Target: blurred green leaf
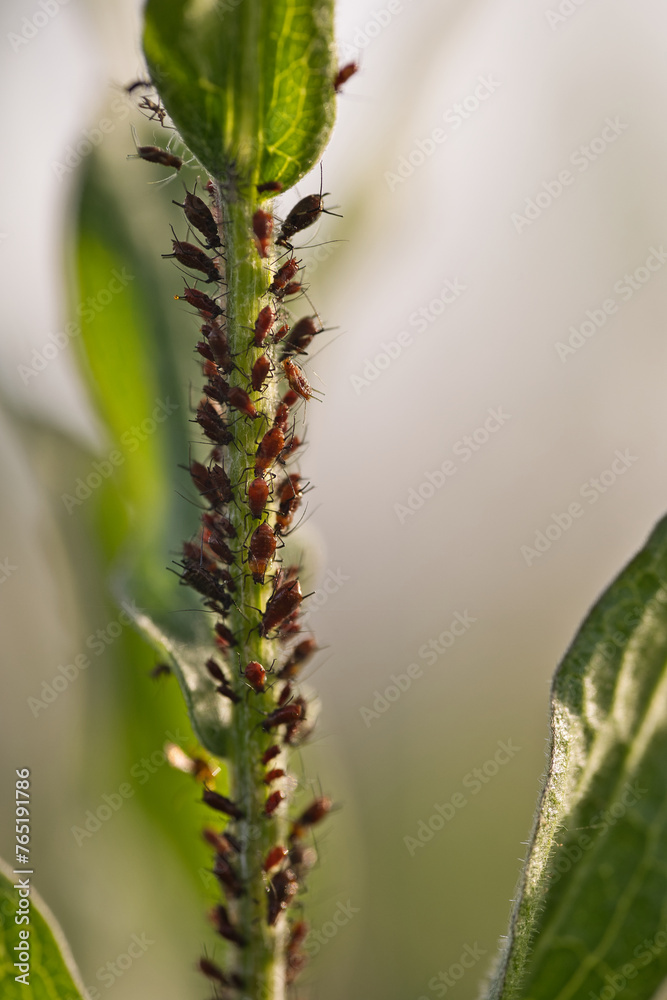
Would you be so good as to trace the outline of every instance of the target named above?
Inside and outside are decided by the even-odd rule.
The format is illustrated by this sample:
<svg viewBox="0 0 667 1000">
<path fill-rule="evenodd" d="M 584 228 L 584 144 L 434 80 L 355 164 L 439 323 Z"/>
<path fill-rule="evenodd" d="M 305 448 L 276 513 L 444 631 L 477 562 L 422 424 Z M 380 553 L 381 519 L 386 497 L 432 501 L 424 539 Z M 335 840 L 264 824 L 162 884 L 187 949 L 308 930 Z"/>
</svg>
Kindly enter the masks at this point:
<svg viewBox="0 0 667 1000">
<path fill-rule="evenodd" d="M 549 768 L 505 949 L 488 996 L 505 1000 L 520 996 L 534 1000 L 607 1000 L 620 992 L 626 1000 L 650 999 L 667 974 L 667 799 L 665 762 L 667 758 L 667 518 L 657 526 L 646 545 L 594 606 L 555 675 L 552 694 L 552 741 Z"/>
<path fill-rule="evenodd" d="M 187 146 L 216 179 L 237 178 L 246 183 L 280 182 L 285 190 L 293 185 L 317 163 L 333 127 L 335 108 L 333 82 L 336 70 L 333 42 L 333 0 L 148 0 L 144 44 L 151 76 L 169 113 Z"/>
<path fill-rule="evenodd" d="M 0 996 L 6 1000 L 85 1000 L 86 992 L 62 931 L 49 909 L 30 884 L 28 900 L 30 909 L 20 914 L 29 913 L 29 923 L 16 923 L 15 918 L 19 911 L 19 896 L 16 888 L 17 880 L 26 879 L 31 882 L 32 876 L 14 875 L 9 865 L 0 859 Z M 19 950 L 27 943 L 29 956 L 27 980 L 17 981 L 17 977 L 26 974 L 19 960 Z M 18 935 L 27 931 L 30 935 L 27 939 Z"/>
</svg>

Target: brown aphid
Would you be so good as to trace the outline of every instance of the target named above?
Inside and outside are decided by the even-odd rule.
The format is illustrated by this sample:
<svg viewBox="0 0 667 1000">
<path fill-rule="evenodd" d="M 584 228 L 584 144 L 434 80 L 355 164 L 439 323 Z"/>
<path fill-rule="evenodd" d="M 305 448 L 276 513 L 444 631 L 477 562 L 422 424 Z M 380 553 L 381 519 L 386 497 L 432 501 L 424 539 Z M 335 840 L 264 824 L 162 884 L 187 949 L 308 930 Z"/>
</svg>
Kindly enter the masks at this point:
<svg viewBox="0 0 667 1000">
<path fill-rule="evenodd" d="M 225 650 L 236 645 L 237 640 L 232 631 L 222 622 L 217 622 L 215 626 L 215 639 L 216 643 L 221 649 Z"/>
<path fill-rule="evenodd" d="M 144 110 L 149 111 L 150 115 L 143 115 L 150 121 L 157 120 L 163 128 L 166 115 L 166 111 L 160 103 L 156 103 L 147 96 L 142 96 L 141 100 L 139 101 L 138 108 L 143 113 Z"/>
<path fill-rule="evenodd" d="M 217 854 L 214 862 L 213 873 L 231 896 L 237 898 L 244 894 L 245 889 L 238 875 L 227 859 L 223 854 Z"/>
<path fill-rule="evenodd" d="M 222 904 L 218 904 L 209 914 L 211 922 L 216 930 L 223 938 L 232 942 L 241 947 L 246 946 L 246 940 L 235 926 L 231 923 L 226 909 Z"/>
<path fill-rule="evenodd" d="M 291 389 L 289 389 L 282 398 L 282 404 L 290 408 L 296 404 L 299 398 L 298 394 Z"/>
<path fill-rule="evenodd" d="M 276 496 L 279 506 L 278 513 L 276 517 L 276 533 L 283 533 L 287 531 L 300 504 L 303 493 L 301 486 L 301 477 L 297 474 L 291 474 L 279 484 L 276 490 Z"/>
<path fill-rule="evenodd" d="M 251 386 L 254 391 L 259 392 L 262 388 L 268 377 L 271 367 L 271 361 L 266 354 L 260 356 L 255 362 L 251 371 Z"/>
<path fill-rule="evenodd" d="M 234 562 L 235 558 L 234 554 L 225 541 L 216 531 L 209 528 L 205 528 L 202 535 L 203 542 L 205 543 L 221 562 L 228 565 Z"/>
<path fill-rule="evenodd" d="M 292 246 L 289 241 L 295 234 L 309 227 L 316 222 L 323 213 L 333 215 L 337 214 L 324 209 L 323 198 L 328 195 L 320 189 L 320 193 L 309 195 L 303 198 L 291 209 L 282 225 L 280 233 L 276 243 L 291 250 Z"/>
<path fill-rule="evenodd" d="M 222 315 L 223 311 L 217 303 L 207 295 L 198 289 L 185 286 L 184 295 L 174 297 L 177 301 L 182 299 L 199 311 L 203 318 L 208 319 Z"/>
<path fill-rule="evenodd" d="M 160 677 L 165 676 L 169 676 L 173 673 L 171 667 L 166 663 L 159 662 L 149 672 L 149 676 L 153 679 L 157 680 Z"/>
<path fill-rule="evenodd" d="M 301 945 L 307 936 L 309 929 L 308 924 L 304 921 L 297 921 L 292 928 L 287 948 L 286 963 L 286 984 L 292 984 L 304 966 L 307 962 L 307 956 L 300 949 Z"/>
<path fill-rule="evenodd" d="M 259 256 L 264 259 L 268 258 L 271 240 L 274 224 L 272 215 L 259 208 L 253 215 L 253 231 Z"/>
<path fill-rule="evenodd" d="M 269 732 L 270 730 L 293 722 L 297 720 L 301 717 L 302 709 L 300 705 L 289 704 L 276 709 L 267 716 L 262 723 L 262 727 L 265 732 Z"/>
<path fill-rule="evenodd" d="M 301 641 L 294 647 L 289 657 L 277 675 L 278 679 L 292 679 L 299 673 L 307 659 L 317 651 L 318 647 L 315 639 L 310 638 Z"/>
<path fill-rule="evenodd" d="M 279 768 L 275 768 L 267 772 L 263 779 L 263 781 L 266 785 L 270 785 L 275 781 L 285 776 L 285 771 Z"/>
<path fill-rule="evenodd" d="M 280 790 L 276 790 L 270 794 L 265 804 L 264 809 L 265 815 L 269 816 L 273 814 L 285 797 L 284 792 Z"/>
<path fill-rule="evenodd" d="M 282 688 L 279 695 L 278 700 L 278 706 L 281 706 L 288 702 L 292 697 L 293 693 L 293 689 L 292 684 L 288 681 Z"/>
<path fill-rule="evenodd" d="M 269 926 L 273 926 L 281 912 L 285 910 L 298 891 L 298 880 L 296 874 L 289 868 L 277 873 L 271 880 L 269 893 L 267 918 Z"/>
<path fill-rule="evenodd" d="M 273 425 L 280 428 L 284 434 L 287 430 L 289 421 L 289 408 L 282 402 L 278 404 L 274 418 Z"/>
<path fill-rule="evenodd" d="M 244 813 L 232 800 L 209 788 L 204 788 L 203 793 L 203 802 L 212 808 L 225 814 L 235 819 L 240 819 L 244 818 Z"/>
<path fill-rule="evenodd" d="M 228 698 L 233 703 L 238 703 L 240 700 L 239 696 L 235 693 L 228 679 L 216 661 L 211 658 L 206 663 L 206 667 L 211 677 L 216 681 L 218 685 L 216 689 L 218 693 Z"/>
<path fill-rule="evenodd" d="M 209 828 L 203 828 L 202 833 L 203 839 L 214 849 L 217 854 L 224 856 L 233 854 L 235 850 L 231 841 L 225 834 L 219 833 Z"/>
<path fill-rule="evenodd" d="M 268 523 L 264 522 L 255 529 L 251 538 L 248 551 L 248 563 L 254 583 L 263 583 L 266 571 L 275 554 L 277 543 L 275 535 Z"/>
<path fill-rule="evenodd" d="M 208 762 L 199 757 L 193 758 L 183 751 L 181 747 L 176 744 L 171 742 L 166 742 L 164 750 L 168 764 L 173 768 L 193 777 L 198 781 L 205 782 L 213 780 L 214 775 Z"/>
<path fill-rule="evenodd" d="M 198 341 L 195 346 L 195 350 L 205 359 L 213 362 L 214 358 L 213 353 L 209 345 L 204 341 Z"/>
<path fill-rule="evenodd" d="M 301 438 L 294 434 L 293 434 L 287 442 L 278 459 L 284 464 L 302 444 Z"/>
<path fill-rule="evenodd" d="M 180 578 L 182 583 L 191 587 L 207 599 L 207 603 L 215 610 L 227 610 L 231 605 L 232 601 L 224 585 L 216 573 L 187 561 L 182 564 L 183 572 Z"/>
<path fill-rule="evenodd" d="M 256 477 L 267 470 L 280 454 L 285 444 L 285 439 L 282 430 L 278 427 L 272 427 L 266 433 L 261 440 L 257 450 L 254 469 Z"/>
<path fill-rule="evenodd" d="M 273 339 L 274 343 L 280 342 L 285 335 L 289 330 L 289 324 L 283 324 L 273 335 Z"/>
<path fill-rule="evenodd" d="M 282 342 L 282 352 L 283 356 L 291 354 L 305 354 L 307 348 L 317 334 L 322 332 L 317 326 L 313 317 L 303 317 L 293 326 L 288 335 Z"/>
<path fill-rule="evenodd" d="M 256 185 L 256 190 L 260 193 L 279 193 L 282 191 L 283 187 L 282 183 L 275 181 L 269 181 Z"/>
<path fill-rule="evenodd" d="M 306 378 L 301 368 L 290 357 L 286 357 L 281 362 L 290 386 L 292 390 L 305 400 L 309 400 L 313 395 L 313 390 Z"/>
<path fill-rule="evenodd" d="M 189 192 L 186 187 L 185 203 L 172 202 L 182 208 L 187 220 L 191 226 L 195 228 L 206 238 L 209 249 L 214 249 L 220 246 L 221 242 L 216 223 L 211 211 L 204 201 L 194 194 Z"/>
<path fill-rule="evenodd" d="M 356 62 L 351 62 L 340 67 L 334 79 L 334 89 L 337 94 L 344 84 L 358 71 L 359 67 Z"/>
<path fill-rule="evenodd" d="M 306 846 L 299 842 L 295 842 L 290 845 L 289 856 L 289 862 L 291 866 L 299 876 L 303 876 L 316 864 L 317 858 L 317 854 L 314 848 L 310 846 Z"/>
<path fill-rule="evenodd" d="M 276 317 L 275 311 L 271 305 L 267 305 L 260 310 L 254 326 L 254 346 L 261 347 L 264 340 L 271 329 Z"/>
<path fill-rule="evenodd" d="M 208 978 L 219 983 L 223 986 L 232 986 L 231 981 L 219 967 L 205 956 L 199 959 L 198 967 L 200 972 Z"/>
<path fill-rule="evenodd" d="M 246 666 L 244 673 L 245 679 L 253 690 L 257 693 L 263 693 L 265 689 L 266 671 L 262 665 L 256 661 L 250 661 Z"/>
<path fill-rule="evenodd" d="M 281 750 L 280 745 L 274 744 L 265 751 L 262 757 L 262 762 L 265 766 L 267 764 L 276 757 L 280 754 Z"/>
<path fill-rule="evenodd" d="M 294 700 L 294 704 L 302 706 L 302 713 L 301 718 L 289 724 L 286 728 L 284 740 L 285 745 L 294 747 L 299 745 L 309 734 L 312 730 L 312 727 L 305 727 L 307 704 L 303 697 L 298 697 Z"/>
<path fill-rule="evenodd" d="M 221 275 L 213 259 L 208 257 L 206 253 L 199 247 L 191 243 L 172 239 L 173 250 L 171 254 L 161 254 L 164 259 L 174 258 L 185 267 L 202 272 L 207 275 L 208 283 L 220 280 Z"/>
<path fill-rule="evenodd" d="M 136 147 L 136 154 L 129 154 L 127 158 L 141 158 L 148 162 L 172 168 L 179 172 L 183 164 L 182 158 L 166 150 L 156 146 L 151 145 L 137 146 Z"/>
<path fill-rule="evenodd" d="M 280 626 L 298 610 L 303 598 L 299 581 L 295 580 L 276 588 L 267 604 L 259 627 L 260 635 L 265 638 L 269 633 Z"/>
<path fill-rule="evenodd" d="M 295 276 L 299 267 L 299 263 L 296 258 L 291 258 L 274 274 L 274 278 L 268 290 L 274 294 L 283 290 L 292 280 Z"/>
<path fill-rule="evenodd" d="M 281 845 L 274 845 L 268 852 L 263 865 L 263 870 L 266 872 L 277 866 L 284 860 L 288 853 L 287 849 Z"/>
<path fill-rule="evenodd" d="M 223 329 L 215 327 L 209 327 L 208 340 L 215 362 L 223 372 L 228 373 L 233 369 L 234 363 L 229 348 L 227 337 Z M 206 326 L 201 328 L 203 333 Z"/>
<path fill-rule="evenodd" d="M 262 476 L 258 476 L 249 484 L 247 493 L 248 497 L 248 504 L 252 517 L 256 519 L 260 518 L 264 511 L 270 491 L 269 486 Z"/>
<path fill-rule="evenodd" d="M 257 419 L 259 415 L 247 392 L 239 386 L 234 386 L 229 389 L 227 402 L 231 406 L 238 410 L 251 419 Z"/>
<path fill-rule="evenodd" d="M 225 421 L 212 404 L 209 399 L 203 399 L 198 406 L 196 413 L 196 421 L 200 426 L 207 437 L 216 444 L 221 445 L 227 444 L 232 440 L 233 436 L 227 427 Z"/>
<path fill-rule="evenodd" d="M 319 797 L 309 806 L 293 824 L 290 839 L 300 838 L 307 828 L 320 822 L 330 811 L 332 807 L 332 799 L 325 797 Z"/>
<path fill-rule="evenodd" d="M 233 498 L 233 493 L 230 480 L 221 465 L 214 464 L 210 469 L 196 461 L 192 461 L 190 467 L 190 474 L 199 491 L 208 501 L 212 506 L 229 503 Z"/>
<path fill-rule="evenodd" d="M 226 516 L 220 513 L 216 513 L 206 512 L 202 518 L 203 523 L 212 531 L 230 538 L 235 538 L 237 534 L 236 530 L 230 519 Z"/>
</svg>

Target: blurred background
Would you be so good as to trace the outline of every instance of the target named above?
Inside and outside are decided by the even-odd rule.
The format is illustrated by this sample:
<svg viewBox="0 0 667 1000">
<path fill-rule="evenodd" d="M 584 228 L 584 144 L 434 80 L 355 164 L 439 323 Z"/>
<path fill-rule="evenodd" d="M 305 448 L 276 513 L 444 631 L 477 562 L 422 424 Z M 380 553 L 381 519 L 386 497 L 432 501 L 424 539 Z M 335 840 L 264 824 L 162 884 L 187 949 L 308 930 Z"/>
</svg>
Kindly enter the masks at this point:
<svg viewBox="0 0 667 1000">
<path fill-rule="evenodd" d="M 323 160 L 324 188 L 344 219 L 322 217 L 309 260 L 310 295 L 330 332 L 307 370 L 325 401 L 309 404 L 309 446 L 300 467 L 314 485 L 302 534 L 312 541 L 320 590 L 309 619 L 322 646 L 309 682 L 323 704 L 315 741 L 301 754 L 303 773 L 342 807 L 317 836 L 321 862 L 306 900 L 313 958 L 297 989 L 301 997 L 473 998 L 504 932 L 545 761 L 550 676 L 587 610 L 667 510 L 665 317 L 667 313 L 667 73 L 667 10 L 656 0 L 635 4 L 618 0 L 338 0 L 339 61 L 361 64 L 340 97 L 337 127 Z M 62 498 L 105 452 L 104 432 L 78 370 L 75 349 L 47 347 L 70 318 L 74 213 L 92 131 L 108 119 L 98 151 L 133 204 L 180 197 L 181 187 L 151 188 L 152 171 L 132 160 L 131 121 L 160 146 L 163 138 L 123 97 L 122 87 L 143 74 L 138 2 L 6 0 L 0 12 L 3 141 L 0 246 L 3 313 L 0 323 L 0 614 L 3 642 L 1 854 L 12 857 L 11 805 L 14 768 L 32 768 L 34 882 L 62 923 L 91 994 L 114 999 L 204 997 L 193 962 L 214 941 L 204 919 L 211 881 L 192 817 L 193 788 L 159 757 L 166 731 L 190 740 L 176 691 L 147 677 L 154 658 L 131 637 L 109 597 L 90 504 L 69 508 Z M 105 819 L 91 835 L 76 832 L 106 803 Z M 119 962 L 135 935 L 146 945 L 140 959 Z M 281 203 L 319 189 L 319 170 Z M 53 685 L 84 652 L 90 666 Z M 180 288 L 164 264 L 165 302 Z M 146 233 L 167 252 L 170 233 Z M 476 959 L 460 978 L 464 953 Z"/>
</svg>

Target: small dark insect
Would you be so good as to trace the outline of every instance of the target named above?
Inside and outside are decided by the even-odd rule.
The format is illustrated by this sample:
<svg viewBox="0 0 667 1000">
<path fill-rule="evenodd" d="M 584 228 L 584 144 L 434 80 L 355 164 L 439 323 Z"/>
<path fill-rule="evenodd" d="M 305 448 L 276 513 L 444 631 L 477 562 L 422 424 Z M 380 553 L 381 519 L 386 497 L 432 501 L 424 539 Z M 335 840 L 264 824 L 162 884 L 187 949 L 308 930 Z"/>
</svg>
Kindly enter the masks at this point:
<svg viewBox="0 0 667 1000">
<path fill-rule="evenodd" d="M 232 602 L 223 583 L 219 578 L 217 573 L 189 560 L 185 560 L 182 565 L 183 571 L 181 578 L 182 583 L 193 588 L 208 600 L 209 605 L 215 610 L 228 609 Z"/>
<path fill-rule="evenodd" d="M 255 692 L 260 693 L 264 692 L 265 688 L 266 671 L 262 665 L 256 661 L 250 661 L 247 665 L 244 672 L 245 679 Z"/>
<path fill-rule="evenodd" d="M 248 505 L 253 518 L 258 519 L 261 517 L 264 511 L 269 494 L 269 487 L 266 481 L 259 475 L 248 485 Z"/>
<path fill-rule="evenodd" d="M 209 345 L 204 341 L 198 341 L 195 346 L 195 350 L 205 359 L 213 362 L 214 358 L 213 353 Z"/>
<path fill-rule="evenodd" d="M 211 658 L 206 662 L 206 667 L 211 677 L 218 683 L 217 692 L 226 697 L 234 703 L 238 703 L 240 699 L 231 686 L 228 679 L 216 661 Z"/>
<path fill-rule="evenodd" d="M 187 221 L 205 237 L 209 249 L 215 249 L 222 245 L 216 223 L 210 208 L 194 192 L 190 193 L 186 188 L 185 198 L 183 203 L 172 201 L 176 205 L 183 208 Z"/>
<path fill-rule="evenodd" d="M 278 768 L 269 771 L 264 777 L 263 782 L 267 785 L 269 785 L 280 778 L 285 776 L 285 770 Z"/>
<path fill-rule="evenodd" d="M 158 663 L 150 670 L 149 675 L 152 679 L 157 679 L 163 676 L 168 676 L 172 674 L 171 668 L 168 664 L 164 663 Z"/>
<path fill-rule="evenodd" d="M 203 372 L 208 381 L 203 388 L 204 393 L 211 399 L 221 404 L 228 402 L 230 389 L 228 382 L 220 375 L 215 364 L 206 360 L 202 366 Z"/>
<path fill-rule="evenodd" d="M 163 259 L 175 258 L 183 266 L 206 274 L 208 283 L 219 281 L 222 277 L 213 259 L 209 257 L 201 248 L 193 244 L 173 238 L 172 243 L 172 253 L 161 255 Z"/>
<path fill-rule="evenodd" d="M 220 983 L 223 986 L 232 986 L 231 981 L 217 965 L 206 957 L 202 957 L 199 961 L 198 966 L 200 972 L 208 978 Z"/>
<path fill-rule="evenodd" d="M 217 622 L 215 626 L 216 635 L 215 640 L 219 647 L 224 650 L 235 645 L 237 641 L 231 630 L 221 622 Z"/>
<path fill-rule="evenodd" d="M 264 637 L 270 632 L 280 626 L 298 610 L 303 598 L 300 585 L 298 580 L 294 580 L 276 588 L 268 602 L 259 627 L 260 635 Z"/>
<path fill-rule="evenodd" d="M 289 357 L 285 357 L 282 361 L 282 365 L 289 383 L 291 389 L 299 396 L 305 400 L 311 399 L 314 393 L 303 372 L 299 365 Z"/>
<path fill-rule="evenodd" d="M 233 436 L 229 430 L 223 418 L 208 399 L 204 399 L 200 403 L 197 409 L 196 416 L 196 420 L 208 438 L 213 442 L 219 445 L 224 445 L 230 442 Z"/>
<path fill-rule="evenodd" d="M 219 833 L 209 828 L 203 828 L 202 835 L 205 841 L 220 855 L 226 856 L 234 853 L 235 849 L 229 838 L 225 834 Z"/>
<path fill-rule="evenodd" d="M 303 493 L 301 486 L 301 477 L 297 474 L 289 474 L 279 485 L 276 490 L 276 498 L 279 504 L 279 508 L 276 520 L 276 532 L 283 533 L 289 529 L 295 513 L 299 506 Z"/>
<path fill-rule="evenodd" d="M 288 853 L 287 849 L 281 845 L 276 845 L 269 850 L 263 864 L 263 870 L 267 872 L 281 863 L 287 855 Z"/>
<path fill-rule="evenodd" d="M 288 324 L 284 324 L 274 333 L 273 338 L 274 343 L 277 343 L 282 340 L 282 339 L 289 330 Z"/>
<path fill-rule="evenodd" d="M 273 814 L 285 797 L 284 792 L 277 790 L 270 794 L 265 804 L 264 809 L 265 815 L 269 816 Z"/>
<path fill-rule="evenodd" d="M 275 320 L 276 314 L 272 306 L 268 305 L 260 310 L 254 326 L 254 343 L 256 347 L 260 347 L 270 330 Z"/>
<path fill-rule="evenodd" d="M 253 230 L 256 244 L 259 256 L 264 259 L 268 258 L 272 234 L 274 225 L 272 215 L 259 208 L 253 215 Z"/>
<path fill-rule="evenodd" d="M 279 695 L 278 702 L 278 706 L 282 706 L 291 699 L 293 691 L 292 684 L 288 681 L 283 687 Z"/>
<path fill-rule="evenodd" d="M 266 750 L 262 757 L 262 762 L 265 766 L 267 764 L 277 756 L 280 754 L 281 750 L 280 745 L 274 744 Z"/>
<path fill-rule="evenodd" d="M 182 158 L 170 152 L 166 149 L 151 145 L 140 145 L 136 144 L 136 154 L 128 154 L 128 158 L 141 158 L 148 162 L 154 163 L 164 166 L 174 168 L 177 172 L 181 169 L 183 162 Z"/>
<path fill-rule="evenodd" d="M 284 435 L 288 428 L 289 416 L 289 407 L 282 401 L 277 407 L 273 423 L 274 426 L 280 428 Z"/>
<path fill-rule="evenodd" d="M 299 268 L 299 263 L 296 258 L 289 258 L 286 263 L 281 266 L 277 272 L 275 272 L 273 281 L 269 287 L 268 291 L 274 294 L 283 290 L 292 280 L 295 276 Z"/>
<path fill-rule="evenodd" d="M 241 947 L 246 946 L 246 941 L 236 927 L 231 923 L 226 909 L 222 904 L 218 904 L 210 913 L 210 919 L 217 932 L 224 938 Z"/>
<path fill-rule="evenodd" d="M 271 361 L 267 355 L 261 355 L 255 362 L 251 371 L 251 385 L 253 390 L 259 392 L 262 388 L 268 377 L 271 367 Z"/>
<path fill-rule="evenodd" d="M 306 660 L 316 652 L 318 648 L 316 640 L 311 638 L 303 640 L 296 645 L 292 651 L 290 656 L 276 676 L 280 679 L 292 679 L 298 674 Z"/>
<path fill-rule="evenodd" d="M 224 331 L 219 327 L 206 324 L 202 328 L 203 333 L 208 336 L 208 341 L 216 363 L 223 372 L 228 373 L 234 368 L 234 363 L 229 348 L 227 337 Z"/>
<path fill-rule="evenodd" d="M 290 845 L 289 856 L 290 864 L 300 877 L 315 865 L 317 858 L 316 851 L 311 847 L 307 847 L 298 842 Z"/>
<path fill-rule="evenodd" d="M 232 897 L 238 898 L 245 892 L 244 887 L 237 873 L 223 854 L 218 854 L 214 862 L 213 873 Z"/>
<path fill-rule="evenodd" d="M 297 697 L 293 704 L 302 706 L 302 714 L 300 719 L 295 721 L 287 726 L 284 739 L 284 744 L 294 747 L 299 745 L 308 735 L 312 728 L 307 728 L 305 724 L 307 704 L 303 697 Z"/>
<path fill-rule="evenodd" d="M 268 181 L 270 182 L 265 182 L 256 186 L 258 193 L 263 193 L 268 192 L 273 193 L 277 193 L 282 192 L 283 186 L 280 182 L 276 181 Z"/>
<path fill-rule="evenodd" d="M 332 807 L 332 799 L 325 797 L 316 798 L 312 803 L 293 824 L 290 836 L 290 840 L 301 837 L 307 828 L 320 822 L 330 811 Z"/>
<path fill-rule="evenodd" d="M 281 912 L 285 910 L 298 890 L 298 882 L 296 874 L 289 868 L 277 873 L 271 880 L 268 907 L 267 919 L 269 926 L 273 926 Z"/>
<path fill-rule="evenodd" d="M 220 535 L 224 535 L 230 538 L 236 537 L 236 530 L 230 519 L 223 514 L 206 512 L 202 518 L 203 523 L 212 531 Z"/>
<path fill-rule="evenodd" d="M 255 529 L 251 538 L 248 551 L 248 563 L 254 583 L 263 583 L 267 569 L 275 554 L 277 544 L 275 535 L 268 523 L 264 522 Z"/>
<path fill-rule="evenodd" d="M 322 214 L 337 215 L 324 208 L 323 199 L 329 193 L 323 193 L 320 187 L 320 193 L 309 195 L 303 198 L 291 209 L 282 225 L 280 233 L 276 243 L 290 250 L 293 249 L 289 241 L 295 234 L 307 228 L 316 222 Z"/>
<path fill-rule="evenodd" d="M 232 800 L 208 788 L 204 788 L 203 793 L 203 802 L 212 808 L 236 819 L 240 819 L 244 818 L 244 813 Z"/>
<path fill-rule="evenodd" d="M 204 528 L 202 535 L 202 540 L 222 563 L 229 565 L 234 562 L 235 558 L 234 554 L 225 541 L 218 533 L 215 529 Z"/>
<path fill-rule="evenodd" d="M 301 446 L 302 442 L 298 436 L 293 434 L 286 444 L 279 457 L 279 461 L 284 465 L 297 449 Z"/>
<path fill-rule="evenodd" d="M 302 713 L 302 707 L 299 705 L 290 704 L 276 709 L 267 716 L 262 723 L 262 727 L 265 732 L 269 732 L 270 730 L 286 724 L 292 723 L 300 718 Z"/>
<path fill-rule="evenodd" d="M 173 296 L 177 301 L 182 299 L 199 311 L 203 318 L 207 319 L 222 315 L 222 310 L 214 300 L 198 289 L 194 288 L 186 287 L 183 296 Z"/>
<path fill-rule="evenodd" d="M 254 471 L 256 477 L 267 470 L 283 449 L 285 442 L 284 434 L 279 427 L 272 427 L 265 434 L 259 444 L 256 455 Z"/>
<path fill-rule="evenodd" d="M 227 401 L 229 405 L 233 407 L 251 419 L 256 419 L 259 415 L 247 392 L 239 386 L 234 386 L 229 389 L 228 397 Z"/>
<path fill-rule="evenodd" d="M 323 331 L 317 327 L 313 317 L 303 317 L 293 326 L 288 335 L 282 342 L 282 353 L 284 357 L 291 354 L 305 354 L 307 348 L 317 334 Z"/>
<path fill-rule="evenodd" d="M 307 962 L 307 956 L 299 949 L 307 935 L 309 930 L 307 923 L 303 921 L 299 921 L 293 925 L 287 949 L 286 974 L 286 984 L 292 984 L 304 966 Z"/>
<path fill-rule="evenodd" d="M 234 498 L 229 478 L 222 467 L 218 465 L 214 465 L 209 469 L 201 463 L 192 460 L 190 467 L 190 474 L 199 492 L 204 496 L 212 506 L 229 503 Z"/>
<path fill-rule="evenodd" d="M 334 88 L 336 93 L 339 93 L 342 87 L 358 70 L 358 64 L 353 61 L 342 66 L 338 71 L 334 81 Z"/>
</svg>

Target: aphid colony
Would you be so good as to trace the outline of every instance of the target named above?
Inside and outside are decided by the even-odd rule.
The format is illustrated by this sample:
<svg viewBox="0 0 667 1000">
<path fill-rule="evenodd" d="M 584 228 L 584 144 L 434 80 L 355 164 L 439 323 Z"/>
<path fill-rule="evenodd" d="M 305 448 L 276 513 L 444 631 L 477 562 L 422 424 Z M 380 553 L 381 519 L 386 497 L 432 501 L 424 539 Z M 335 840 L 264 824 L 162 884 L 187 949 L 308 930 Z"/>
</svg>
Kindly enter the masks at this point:
<svg viewBox="0 0 667 1000">
<path fill-rule="evenodd" d="M 162 254 L 190 273 L 180 298 L 200 317 L 200 337 L 195 346 L 205 380 L 201 399 L 194 408 L 194 421 L 211 449 L 207 461 L 189 460 L 188 472 L 203 508 L 198 535 L 184 543 L 177 565 L 181 582 L 197 591 L 211 617 L 215 645 L 205 666 L 216 696 L 229 702 L 232 713 L 256 705 L 253 726 L 263 737 L 265 750 L 259 755 L 264 823 L 285 812 L 289 786 L 284 766 L 286 748 L 299 747 L 309 733 L 308 704 L 297 688 L 300 672 L 319 647 L 312 636 L 301 633 L 300 612 L 304 599 L 297 565 L 284 565 L 280 554 L 309 485 L 292 465 L 302 443 L 295 429 L 298 412 L 314 394 L 301 362 L 322 327 L 316 315 L 292 321 L 284 303 L 303 291 L 303 264 L 295 255 L 291 240 L 327 213 L 322 192 L 300 199 L 277 227 L 272 214 L 259 206 L 253 214 L 247 245 L 269 271 L 266 294 L 241 347 L 228 338 L 225 295 L 225 261 L 220 208 L 213 183 L 207 182 L 208 202 L 187 188 L 181 206 L 188 231 L 183 240 L 172 230 L 172 252 Z M 224 831 L 206 828 L 203 835 L 214 853 L 212 870 L 225 898 L 210 913 L 211 924 L 221 937 L 243 951 L 248 945 L 248 933 L 238 916 L 247 893 L 248 845 L 243 840 L 244 809 L 235 801 L 215 790 L 201 761 L 186 769 L 203 784 L 203 803 L 229 819 Z M 331 811 L 331 799 L 320 795 L 283 827 L 286 843 L 274 843 L 264 857 L 254 858 L 255 873 L 261 875 L 265 893 L 264 920 L 274 928 L 291 905 L 317 855 L 308 842 L 310 831 Z M 306 961 L 301 948 L 308 926 L 297 918 L 286 933 L 285 982 L 291 984 Z M 243 973 L 225 971 L 209 957 L 202 957 L 198 967 L 218 991 L 244 990 Z M 137 157 L 179 171 L 183 162 L 167 149 L 137 145 Z M 270 641 L 277 647 L 271 663 L 248 658 L 245 649 L 253 633 L 261 644 Z M 243 440 L 244 473 L 232 476 L 232 456 L 240 452 Z M 260 607 L 250 607 L 246 599 L 251 582 L 262 595 Z M 258 195 L 280 191 L 279 182 L 266 182 L 258 187 Z M 159 117 L 151 102 L 141 105 Z"/>
</svg>

